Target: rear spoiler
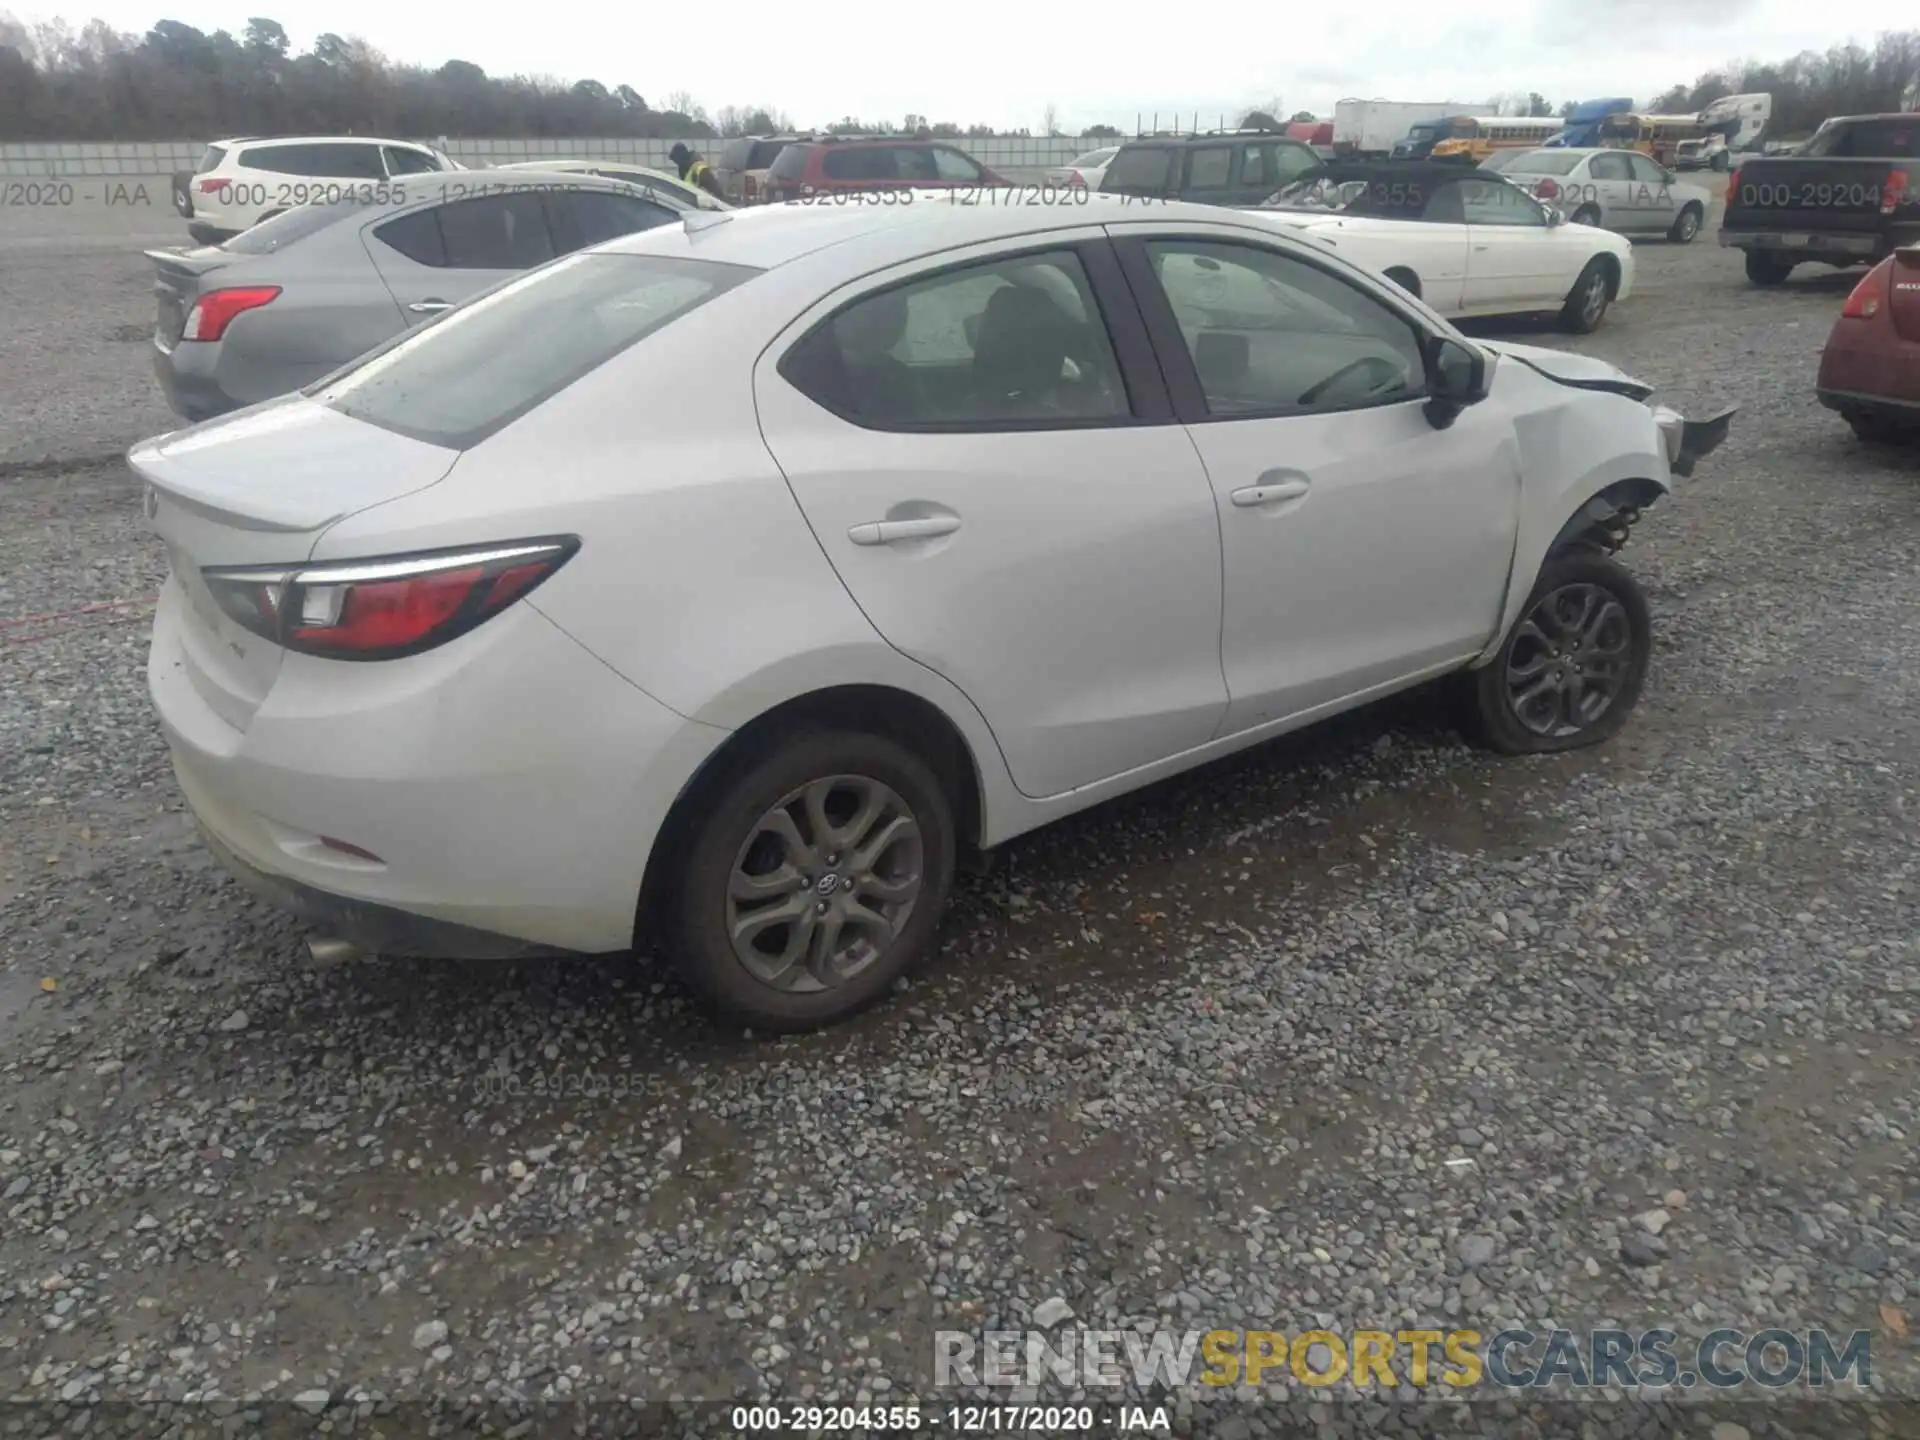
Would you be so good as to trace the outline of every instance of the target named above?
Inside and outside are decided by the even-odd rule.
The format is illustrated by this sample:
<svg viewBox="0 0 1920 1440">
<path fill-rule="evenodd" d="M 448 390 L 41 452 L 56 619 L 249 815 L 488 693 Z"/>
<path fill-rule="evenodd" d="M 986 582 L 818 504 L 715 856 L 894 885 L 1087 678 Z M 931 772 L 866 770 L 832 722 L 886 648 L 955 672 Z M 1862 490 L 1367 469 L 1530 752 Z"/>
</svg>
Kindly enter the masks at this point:
<svg viewBox="0 0 1920 1440">
<path fill-rule="evenodd" d="M 143 255 L 159 266 L 187 276 L 198 276 L 231 263 L 233 257 L 216 246 L 204 246 L 189 250 L 181 250 L 156 248 L 143 251 Z"/>
</svg>

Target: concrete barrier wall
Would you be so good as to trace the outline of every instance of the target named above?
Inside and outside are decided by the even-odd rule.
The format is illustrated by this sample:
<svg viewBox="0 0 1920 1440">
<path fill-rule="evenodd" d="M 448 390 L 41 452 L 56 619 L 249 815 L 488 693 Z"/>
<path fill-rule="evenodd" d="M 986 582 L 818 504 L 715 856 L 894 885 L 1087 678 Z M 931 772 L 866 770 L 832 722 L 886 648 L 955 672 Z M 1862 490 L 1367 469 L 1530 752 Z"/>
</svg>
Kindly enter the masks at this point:
<svg viewBox="0 0 1920 1440">
<path fill-rule="evenodd" d="M 55 178 L 68 180 L 93 177 L 149 181 L 197 165 L 204 146 L 201 142 L 0 143 L 0 177 L 14 180 Z M 555 139 L 479 139 L 450 141 L 445 148 L 454 159 L 469 167 L 537 160 L 544 157 L 599 159 L 671 168 L 666 156 L 674 140 L 598 139 L 583 137 Z M 1046 167 L 1060 165 L 1106 141 L 1033 137 L 992 137 L 949 141 L 1010 179 L 1035 180 Z M 711 161 L 716 159 L 725 141 L 689 141 Z"/>
</svg>

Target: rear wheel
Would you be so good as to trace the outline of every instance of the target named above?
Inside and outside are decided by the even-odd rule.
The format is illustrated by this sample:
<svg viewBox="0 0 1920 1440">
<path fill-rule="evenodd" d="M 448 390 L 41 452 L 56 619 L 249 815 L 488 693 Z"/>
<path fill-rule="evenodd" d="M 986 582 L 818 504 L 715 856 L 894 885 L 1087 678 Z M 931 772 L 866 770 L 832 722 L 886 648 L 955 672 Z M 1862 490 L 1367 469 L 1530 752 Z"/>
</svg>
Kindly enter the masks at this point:
<svg viewBox="0 0 1920 1440">
<path fill-rule="evenodd" d="M 1883 416 L 1857 413 L 1850 413 L 1844 417 L 1858 440 L 1866 443 L 1883 444 L 1895 443 L 1912 437 L 1916 432 L 1901 426 Z"/>
<path fill-rule="evenodd" d="M 1748 250 L 1745 259 L 1746 276 L 1753 284 L 1763 286 L 1775 286 L 1785 283 L 1797 262 L 1765 251 Z"/>
<path fill-rule="evenodd" d="M 1593 205 L 1583 205 L 1577 209 L 1570 218 L 1571 223 L 1598 227 L 1601 222 L 1601 211 Z"/>
<path fill-rule="evenodd" d="M 1703 213 L 1699 205 L 1689 204 L 1683 207 L 1670 230 L 1667 238 L 1676 243 L 1691 243 L 1697 236 L 1703 224 Z"/>
<path fill-rule="evenodd" d="M 1560 317 L 1562 328 L 1577 334 L 1590 333 L 1598 328 L 1611 302 L 1612 294 L 1612 277 L 1608 259 L 1596 257 L 1584 268 L 1566 298 Z"/>
<path fill-rule="evenodd" d="M 1643 592 L 1629 570 L 1596 551 L 1576 548 L 1548 558 L 1516 624 L 1492 663 L 1465 675 L 1468 726 L 1484 746 L 1508 754 L 1553 753 L 1599 744 L 1621 730 L 1641 691 L 1651 652 L 1650 612 Z"/>
<path fill-rule="evenodd" d="M 1392 267 L 1383 272 L 1385 277 L 1416 298 L 1422 295 L 1418 276 L 1404 267 Z"/>
<path fill-rule="evenodd" d="M 1729 169 L 1730 163 L 1728 152 L 1722 151 L 1713 156 L 1710 167 L 1717 172 L 1725 172 Z"/>
<path fill-rule="evenodd" d="M 689 983 L 726 1016 L 773 1033 L 806 1030 L 846 1018 L 875 1001 L 930 951 L 952 880 L 956 848 L 953 806 L 933 771 L 919 756 L 893 740 L 860 732 L 832 731 L 792 735 L 738 770 L 703 802 L 672 902 L 673 956 Z"/>
</svg>

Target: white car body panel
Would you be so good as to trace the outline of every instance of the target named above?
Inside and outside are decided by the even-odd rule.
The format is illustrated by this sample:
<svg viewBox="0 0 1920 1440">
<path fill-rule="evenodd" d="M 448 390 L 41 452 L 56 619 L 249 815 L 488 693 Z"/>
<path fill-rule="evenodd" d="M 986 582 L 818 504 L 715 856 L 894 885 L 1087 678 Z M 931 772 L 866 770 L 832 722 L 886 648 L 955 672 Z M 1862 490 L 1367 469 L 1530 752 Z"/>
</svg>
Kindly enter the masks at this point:
<svg viewBox="0 0 1920 1440">
<path fill-rule="evenodd" d="M 641 877 L 674 803 L 730 734 L 787 702 L 840 686 L 874 686 L 917 697 L 949 720 L 977 768 L 981 842 L 987 845 L 1491 653 L 1515 617 L 1547 546 L 1584 501 L 1622 478 L 1670 483 L 1659 429 L 1643 403 L 1556 384 L 1521 361 L 1607 378 L 1603 362 L 1504 346 L 1487 398 L 1435 431 L 1415 403 L 1292 418 L 913 436 L 848 426 L 789 385 L 775 368 L 784 347 L 834 304 L 920 268 L 1102 233 L 1234 236 L 1325 262 L 1327 245 L 1265 217 L 1190 205 L 1067 205 L 767 206 L 623 238 L 601 248 L 772 267 L 621 353 L 457 456 L 293 397 L 146 443 L 131 452 L 177 562 L 157 616 L 148 677 L 185 791 L 208 830 L 250 866 L 316 890 L 545 945 L 608 951 L 629 943 Z M 209 623 L 194 605 L 198 566 L 357 559 L 547 535 L 580 535 L 582 547 L 548 583 L 456 640 L 408 659 L 348 664 L 287 652 L 215 675 L 219 645 L 277 648 Z M 946 503 L 964 519 L 954 534 L 897 547 L 852 547 L 845 532 L 913 501 Z M 1236 507 L 1229 492 L 1278 463 L 1310 473 L 1313 493 L 1289 511 Z M 1431 307 L 1356 269 L 1350 283 L 1456 340 Z M 327 849 L 323 834 L 369 849 L 379 864 Z"/>
<path fill-rule="evenodd" d="M 1464 225 L 1282 210 L 1249 212 L 1324 237 L 1341 256 L 1381 274 L 1391 269 L 1410 269 L 1419 279 L 1422 299 L 1443 317 L 1464 317 L 1536 312 L 1560 308 L 1584 267 L 1599 254 L 1612 255 L 1621 270 L 1615 303 L 1630 295 L 1633 277 L 1633 252 L 1625 238 L 1587 226 L 1563 225 L 1541 227 Z"/>
</svg>

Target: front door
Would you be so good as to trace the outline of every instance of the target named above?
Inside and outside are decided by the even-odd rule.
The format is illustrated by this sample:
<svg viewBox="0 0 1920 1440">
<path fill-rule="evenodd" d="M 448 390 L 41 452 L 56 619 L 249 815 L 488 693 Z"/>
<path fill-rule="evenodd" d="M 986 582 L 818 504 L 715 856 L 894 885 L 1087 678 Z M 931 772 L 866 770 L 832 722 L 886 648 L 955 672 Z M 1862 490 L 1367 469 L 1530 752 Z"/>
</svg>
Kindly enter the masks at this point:
<svg viewBox="0 0 1920 1440">
<path fill-rule="evenodd" d="M 1016 786 L 1034 798 L 1067 792 L 1205 744 L 1227 706 L 1220 660 L 1220 533 L 1208 479 L 1183 428 L 1172 420 L 1129 294 L 1101 231 L 1091 228 L 1048 236 L 1045 249 L 1012 250 L 1005 242 L 914 263 L 851 285 L 804 317 L 762 358 L 754 382 L 763 434 L 829 561 L 881 637 L 965 692 L 993 729 Z M 1117 353 L 1135 356 L 1124 374 Z"/>
<path fill-rule="evenodd" d="M 1576 274 L 1563 274 L 1570 248 L 1555 243 L 1542 205 L 1517 187 L 1502 181 L 1472 179 L 1459 184 L 1469 239 L 1468 276 L 1469 309 L 1490 313 L 1558 307 L 1571 287 Z"/>
<path fill-rule="evenodd" d="M 1665 169 L 1647 156 L 1635 153 L 1626 157 L 1632 171 L 1631 186 L 1637 231 L 1648 234 L 1666 234 L 1678 218 L 1678 204 L 1673 188 L 1673 179 Z"/>
<path fill-rule="evenodd" d="M 1339 272 L 1249 240 L 1217 238 L 1187 232 L 1120 242 L 1146 307 L 1163 306 L 1156 344 L 1198 410 L 1188 428 L 1210 477 L 1220 518 L 1225 574 L 1222 659 L 1230 697 L 1223 736 L 1308 712 L 1472 656 L 1490 640 L 1498 624 L 1516 535 L 1519 493 L 1518 449 L 1509 422 L 1495 406 L 1470 407 L 1446 430 L 1435 430 L 1424 416 L 1425 371 L 1418 334 L 1405 315 Z"/>
</svg>

